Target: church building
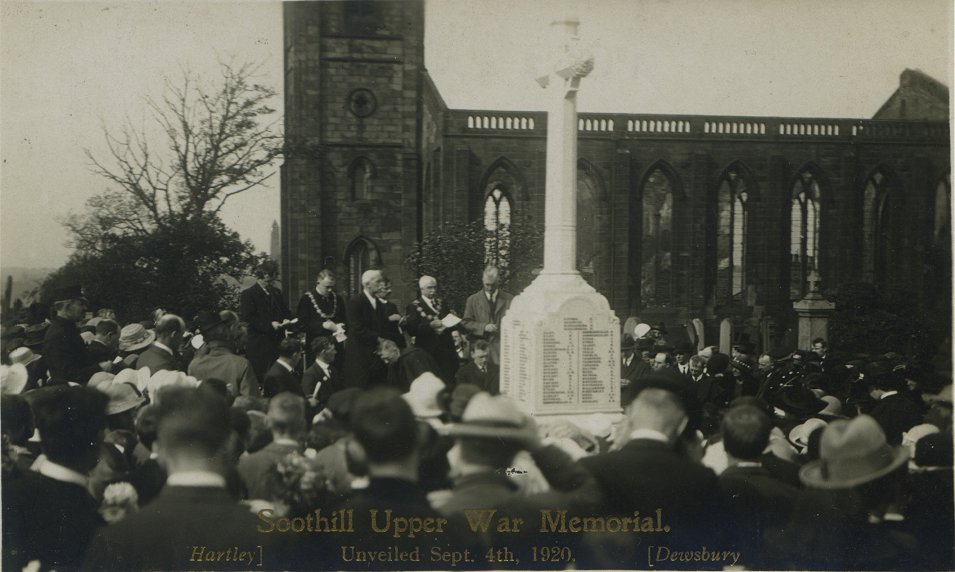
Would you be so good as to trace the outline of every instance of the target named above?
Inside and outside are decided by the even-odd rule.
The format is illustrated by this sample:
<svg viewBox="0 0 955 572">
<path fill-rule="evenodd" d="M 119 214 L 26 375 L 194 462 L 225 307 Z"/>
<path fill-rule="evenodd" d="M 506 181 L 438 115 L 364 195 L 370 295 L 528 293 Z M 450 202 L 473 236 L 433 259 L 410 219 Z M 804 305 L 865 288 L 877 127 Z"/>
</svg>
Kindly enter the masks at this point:
<svg viewBox="0 0 955 572">
<path fill-rule="evenodd" d="M 806 295 L 812 272 L 820 277 L 823 291 L 851 282 L 871 282 L 883 289 L 911 291 L 926 312 L 950 311 L 951 274 L 949 88 L 915 69 L 903 71 L 899 88 L 871 120 L 725 116 L 580 113 L 579 117 L 578 206 L 578 269 L 608 300 L 623 324 L 629 316 L 677 327 L 699 318 L 711 344 L 724 319 L 766 350 L 791 338 L 795 320 L 792 303 Z M 382 267 L 394 282 L 396 298 L 410 301 L 415 278 L 403 262 L 417 240 L 446 221 L 467 222 L 481 219 L 492 233 L 518 215 L 543 224 L 547 113 L 449 109 L 424 66 L 424 4 L 423 0 L 289 2 L 284 5 L 286 154 L 281 181 L 281 263 L 286 293 L 294 301 L 313 284 L 318 271 L 327 265 L 339 271 L 339 290 L 356 292 L 362 271 Z"/>
</svg>

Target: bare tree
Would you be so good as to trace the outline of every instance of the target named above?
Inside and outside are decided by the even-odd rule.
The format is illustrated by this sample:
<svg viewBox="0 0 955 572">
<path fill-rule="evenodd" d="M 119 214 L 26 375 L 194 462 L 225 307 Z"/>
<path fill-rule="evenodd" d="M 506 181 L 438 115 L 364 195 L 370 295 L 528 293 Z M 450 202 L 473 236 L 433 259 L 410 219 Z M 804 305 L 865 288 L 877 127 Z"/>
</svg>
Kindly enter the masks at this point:
<svg viewBox="0 0 955 572">
<path fill-rule="evenodd" d="M 278 129 L 279 121 L 269 103 L 276 94 L 274 89 L 254 82 L 259 65 L 220 63 L 221 77 L 213 84 L 186 70 L 177 82 L 166 79 L 164 92 L 160 98 L 146 98 L 152 130 L 135 126 L 128 119 L 118 132 L 103 128 L 109 154 L 103 159 L 86 150 L 93 171 L 113 183 L 108 191 L 89 200 L 85 214 L 71 216 L 64 222 L 74 235 L 74 247 L 81 251 L 102 252 L 104 236 L 143 236 L 182 222 L 200 222 L 215 218 L 230 197 L 254 188 L 273 175 L 272 162 L 281 152 L 282 136 Z"/>
</svg>

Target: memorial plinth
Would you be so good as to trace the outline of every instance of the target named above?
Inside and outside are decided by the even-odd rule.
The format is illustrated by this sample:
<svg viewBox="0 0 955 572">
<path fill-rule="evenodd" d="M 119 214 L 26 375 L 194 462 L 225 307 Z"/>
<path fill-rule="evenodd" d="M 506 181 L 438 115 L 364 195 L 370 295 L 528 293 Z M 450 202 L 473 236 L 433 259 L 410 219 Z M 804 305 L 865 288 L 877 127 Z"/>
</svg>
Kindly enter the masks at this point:
<svg viewBox="0 0 955 572">
<path fill-rule="evenodd" d="M 502 323 L 501 391 L 511 396 L 526 411 L 535 415 L 577 415 L 620 412 L 619 345 L 619 320 L 610 309 L 608 302 L 577 274 L 547 275 L 542 274 L 514 300 Z"/>
<path fill-rule="evenodd" d="M 536 80 L 547 93 L 548 117 L 545 199 L 544 268 L 531 285 L 515 298 L 501 324 L 501 392 L 510 395 L 527 412 L 537 416 L 548 415 L 565 417 L 595 432 L 615 421 L 620 411 L 619 321 L 605 298 L 586 282 L 576 269 L 577 137 L 576 95 L 581 81 L 593 68 L 593 56 L 579 45 L 576 18 L 552 23 L 552 29 L 560 35 L 556 63 Z"/>
<path fill-rule="evenodd" d="M 809 292 L 804 298 L 793 303 L 793 307 L 798 317 L 798 349 L 810 349 L 812 345 L 812 340 L 818 338 L 828 339 L 828 320 L 835 309 L 835 304 L 825 299 L 820 292 L 818 285 L 821 279 L 818 273 L 814 269 L 810 274 L 808 279 L 809 285 Z"/>
</svg>

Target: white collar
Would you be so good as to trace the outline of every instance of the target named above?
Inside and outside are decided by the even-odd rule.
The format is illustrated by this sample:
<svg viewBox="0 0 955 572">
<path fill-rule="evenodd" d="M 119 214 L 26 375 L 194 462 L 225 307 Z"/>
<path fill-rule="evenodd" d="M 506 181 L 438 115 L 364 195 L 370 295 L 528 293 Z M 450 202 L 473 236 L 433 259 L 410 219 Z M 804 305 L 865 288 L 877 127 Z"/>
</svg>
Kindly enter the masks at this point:
<svg viewBox="0 0 955 572">
<path fill-rule="evenodd" d="M 212 487 L 225 488 L 226 484 L 225 479 L 219 474 L 208 471 L 184 471 L 168 475 L 166 483 L 169 486 L 196 487 Z"/>
<path fill-rule="evenodd" d="M 293 439 L 289 438 L 279 438 L 277 439 L 273 439 L 272 443 L 278 445 L 290 445 L 297 446 L 300 444 Z"/>
<path fill-rule="evenodd" d="M 658 431 L 650 429 L 635 429 L 630 435 L 630 439 L 644 439 L 657 441 L 669 444 L 670 440 L 666 435 Z"/>
<path fill-rule="evenodd" d="M 290 373 L 294 371 L 294 368 L 283 360 L 279 359 L 275 361 L 286 369 Z"/>
<path fill-rule="evenodd" d="M 421 298 L 431 309 L 435 309 L 434 298 L 428 298 L 424 296 L 421 296 Z"/>
<path fill-rule="evenodd" d="M 888 391 L 890 392 L 886 392 L 881 395 L 880 400 L 884 399 L 891 396 L 898 394 L 898 391 Z"/>
<path fill-rule="evenodd" d="M 377 297 L 368 293 L 366 290 L 363 290 L 363 293 L 369 301 L 374 309 L 377 309 Z"/>
<path fill-rule="evenodd" d="M 320 359 L 321 358 L 316 357 L 315 362 L 327 375 L 329 371 L 330 364 L 327 364 Z"/>
<path fill-rule="evenodd" d="M 158 341 L 153 341 L 153 345 L 165 351 L 171 355 L 175 355 L 174 354 L 173 350 L 164 344 Z"/>
<path fill-rule="evenodd" d="M 38 473 L 55 480 L 62 482 L 76 484 L 85 488 L 88 486 L 88 477 L 74 470 L 46 459 L 36 470 Z"/>
<path fill-rule="evenodd" d="M 486 291 L 484 291 L 484 294 L 487 299 L 492 302 L 496 301 L 497 291 L 496 291 L 492 294 L 490 294 Z"/>
</svg>

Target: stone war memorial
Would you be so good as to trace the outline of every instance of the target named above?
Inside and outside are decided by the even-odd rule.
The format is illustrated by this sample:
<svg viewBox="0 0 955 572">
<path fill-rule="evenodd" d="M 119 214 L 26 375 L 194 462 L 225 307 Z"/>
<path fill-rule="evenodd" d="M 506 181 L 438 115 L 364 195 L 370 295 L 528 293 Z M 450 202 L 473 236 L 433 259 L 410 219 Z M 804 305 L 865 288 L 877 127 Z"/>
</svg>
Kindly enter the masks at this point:
<svg viewBox="0 0 955 572">
<path fill-rule="evenodd" d="M 537 415 L 567 415 L 619 413 L 620 380 L 618 376 L 620 323 L 606 299 L 583 279 L 576 267 L 577 145 L 577 94 L 583 80 L 594 66 L 593 56 L 582 46 L 577 34 L 579 22 L 575 17 L 551 23 L 557 58 L 552 68 L 536 80 L 546 92 L 548 119 L 544 267 L 530 286 L 515 298 L 502 323 L 501 391 L 510 395 L 527 411 Z"/>
</svg>

